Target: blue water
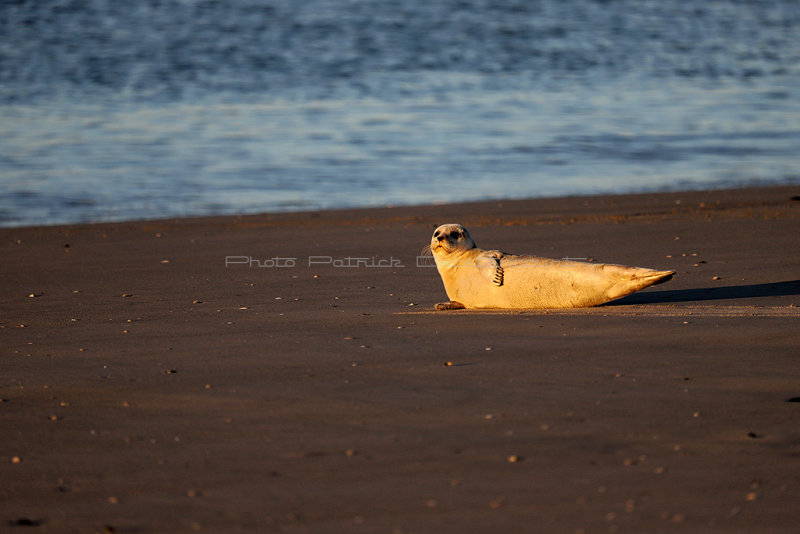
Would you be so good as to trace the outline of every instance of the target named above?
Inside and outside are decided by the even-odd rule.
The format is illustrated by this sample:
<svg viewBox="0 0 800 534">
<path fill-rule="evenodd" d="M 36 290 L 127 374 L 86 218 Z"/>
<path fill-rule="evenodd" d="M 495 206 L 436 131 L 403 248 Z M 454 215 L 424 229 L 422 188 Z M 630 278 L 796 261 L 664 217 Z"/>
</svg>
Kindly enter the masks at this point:
<svg viewBox="0 0 800 534">
<path fill-rule="evenodd" d="M 484 0 L 72 0 L 0 1 L 0 225 L 7 226 L 493 199 L 800 182 L 800 3 L 793 0 Z"/>
</svg>

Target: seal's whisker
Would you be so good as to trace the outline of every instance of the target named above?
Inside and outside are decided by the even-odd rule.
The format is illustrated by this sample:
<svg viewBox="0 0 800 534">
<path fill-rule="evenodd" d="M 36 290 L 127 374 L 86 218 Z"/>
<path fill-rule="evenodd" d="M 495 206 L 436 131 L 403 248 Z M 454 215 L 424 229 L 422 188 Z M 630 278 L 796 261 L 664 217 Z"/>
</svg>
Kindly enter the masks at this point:
<svg viewBox="0 0 800 534">
<path fill-rule="evenodd" d="M 420 256 L 422 257 L 427 256 L 433 256 L 430 244 L 429 244 L 425 246 L 424 246 L 420 252 Z"/>
</svg>

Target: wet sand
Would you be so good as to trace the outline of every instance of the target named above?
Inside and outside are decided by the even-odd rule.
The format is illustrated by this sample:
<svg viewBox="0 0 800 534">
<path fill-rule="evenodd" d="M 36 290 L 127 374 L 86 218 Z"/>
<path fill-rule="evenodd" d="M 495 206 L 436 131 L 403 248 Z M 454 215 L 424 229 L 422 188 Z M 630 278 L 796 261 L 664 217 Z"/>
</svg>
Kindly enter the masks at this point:
<svg viewBox="0 0 800 534">
<path fill-rule="evenodd" d="M 0 230 L 0 532 L 136 533 L 187 532 L 395 533 L 796 532 L 800 520 L 800 208 L 797 186 L 701 192 L 589 197 Z M 433 304 L 447 299 L 435 269 L 417 258 L 435 226 L 447 222 L 465 223 L 480 247 L 559 258 L 568 257 L 678 271 L 674 280 L 601 307 L 575 310 L 434 312 Z"/>
</svg>

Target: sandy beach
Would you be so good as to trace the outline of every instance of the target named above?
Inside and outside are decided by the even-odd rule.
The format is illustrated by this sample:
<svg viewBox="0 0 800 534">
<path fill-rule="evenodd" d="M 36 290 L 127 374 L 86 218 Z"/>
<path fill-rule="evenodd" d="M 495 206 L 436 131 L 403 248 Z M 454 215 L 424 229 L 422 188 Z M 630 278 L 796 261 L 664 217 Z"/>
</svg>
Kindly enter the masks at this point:
<svg viewBox="0 0 800 534">
<path fill-rule="evenodd" d="M 108 533 L 257 532 L 320 533 L 568 533 L 645 532 L 795 533 L 800 521 L 800 187 L 767 188 L 588 197 L 68 226 L 0 229 L 0 532 Z M 573 310 L 436 312 L 432 305 L 447 299 L 437 272 L 420 253 L 437 224 L 464 223 L 481 248 L 674 270 L 676 279 L 601 307 Z"/>
</svg>

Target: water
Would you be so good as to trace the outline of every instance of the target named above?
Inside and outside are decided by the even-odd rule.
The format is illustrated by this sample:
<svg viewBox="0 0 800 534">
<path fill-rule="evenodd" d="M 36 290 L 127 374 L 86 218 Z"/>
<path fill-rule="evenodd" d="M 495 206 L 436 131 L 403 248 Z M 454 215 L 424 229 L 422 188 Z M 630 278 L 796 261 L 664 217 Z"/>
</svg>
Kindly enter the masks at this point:
<svg viewBox="0 0 800 534">
<path fill-rule="evenodd" d="M 741 0 L 394 0 L 138 0 L 0 1 L 0 225 L 9 226 L 490 199 L 800 182 L 800 4 L 794 0 L 747 1 Z"/>
</svg>

